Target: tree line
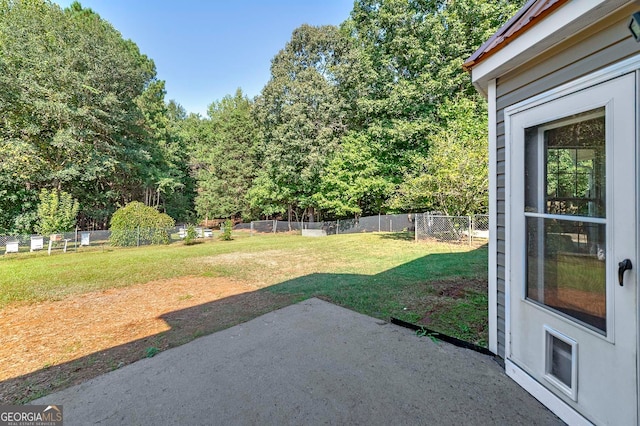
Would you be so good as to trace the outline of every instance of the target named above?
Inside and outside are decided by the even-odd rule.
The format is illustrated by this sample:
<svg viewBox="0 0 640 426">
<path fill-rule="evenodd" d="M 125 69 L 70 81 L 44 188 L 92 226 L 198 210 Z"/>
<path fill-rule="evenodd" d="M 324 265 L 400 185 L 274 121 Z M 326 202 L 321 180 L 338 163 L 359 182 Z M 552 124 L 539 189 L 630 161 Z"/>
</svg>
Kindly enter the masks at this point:
<svg viewBox="0 0 640 426">
<path fill-rule="evenodd" d="M 461 67 L 463 61 L 523 4 L 521 0 L 356 0 L 349 18 L 339 26 L 300 26 L 272 60 L 270 79 L 257 97 L 250 99 L 240 90 L 210 104 L 206 117 L 188 113 L 175 101 L 166 101 L 164 83 L 157 78 L 154 62 L 95 12 L 76 3 L 65 9 L 44 0 L 0 0 L 0 233 L 31 233 L 38 227 L 38 206 L 44 192 L 68 195 L 79 204 L 78 225 L 84 228 L 106 228 L 115 210 L 135 200 L 155 208 L 180 222 L 195 222 L 202 219 L 282 217 L 297 220 L 339 218 L 398 211 L 438 210 L 451 214 L 479 213 L 487 209 L 487 170 L 486 105 Z"/>
</svg>

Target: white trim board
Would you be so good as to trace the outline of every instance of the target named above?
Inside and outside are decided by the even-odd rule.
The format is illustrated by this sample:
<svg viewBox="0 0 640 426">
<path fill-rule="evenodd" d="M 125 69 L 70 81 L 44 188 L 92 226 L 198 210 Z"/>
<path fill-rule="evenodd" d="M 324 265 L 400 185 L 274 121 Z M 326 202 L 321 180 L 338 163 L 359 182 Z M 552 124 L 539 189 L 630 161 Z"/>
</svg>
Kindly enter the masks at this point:
<svg viewBox="0 0 640 426">
<path fill-rule="evenodd" d="M 513 105 L 509 106 L 504 109 L 505 121 L 506 126 L 509 116 L 540 105 L 562 97 L 591 87 L 604 82 L 635 71 L 640 69 L 640 55 L 636 55 L 599 70 L 591 74 L 569 82 L 536 96 L 531 97 Z M 506 132 L 504 136 L 509 136 Z"/>
<path fill-rule="evenodd" d="M 549 391 L 511 361 L 505 359 L 505 370 L 506 374 L 545 406 L 567 424 L 579 426 L 590 426 L 593 424 L 564 402 Z"/>
</svg>

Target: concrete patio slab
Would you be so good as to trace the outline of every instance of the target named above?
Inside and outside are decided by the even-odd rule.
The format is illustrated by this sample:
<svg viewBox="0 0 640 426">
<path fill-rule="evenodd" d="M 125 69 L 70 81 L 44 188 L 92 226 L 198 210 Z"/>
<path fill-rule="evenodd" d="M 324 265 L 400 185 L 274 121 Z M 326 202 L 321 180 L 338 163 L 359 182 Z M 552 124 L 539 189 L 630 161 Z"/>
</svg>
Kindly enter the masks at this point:
<svg viewBox="0 0 640 426">
<path fill-rule="evenodd" d="M 65 425 L 279 425 L 353 424 L 372 425 L 491 425 L 554 425 L 562 422 L 506 376 L 498 364 L 490 357 L 465 349 L 419 337 L 409 330 L 315 299 L 310 299 L 250 321 L 145 359 L 82 384 L 42 398 L 32 403 L 63 405 Z"/>
</svg>

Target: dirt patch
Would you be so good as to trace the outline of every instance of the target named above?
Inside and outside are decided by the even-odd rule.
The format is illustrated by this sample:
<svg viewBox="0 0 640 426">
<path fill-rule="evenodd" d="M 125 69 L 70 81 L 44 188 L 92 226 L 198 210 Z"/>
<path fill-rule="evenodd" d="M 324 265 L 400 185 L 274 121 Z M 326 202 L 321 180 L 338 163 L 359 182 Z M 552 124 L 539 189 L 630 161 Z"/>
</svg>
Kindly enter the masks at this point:
<svg viewBox="0 0 640 426">
<path fill-rule="evenodd" d="M 441 280 L 430 282 L 429 285 L 433 289 L 432 306 L 425 306 L 424 314 L 418 323 L 427 325 L 432 323 L 432 314 L 445 311 L 445 307 L 451 304 L 449 299 L 459 300 L 457 299 L 464 299 L 468 294 L 487 293 L 487 279 L 473 278 L 468 279 Z"/>
<path fill-rule="evenodd" d="M 119 289 L 112 289 L 75 296 L 59 301 L 10 306 L 0 311 L 2 330 L 0 334 L 0 358 L 2 362 L 0 373 L 0 402 L 5 403 L 20 403 L 83 381 L 140 359 L 157 350 L 162 350 L 183 344 L 195 338 L 248 320 L 292 303 L 294 296 L 258 291 L 256 285 L 224 278 L 184 277 L 177 279 L 156 281 Z"/>
<path fill-rule="evenodd" d="M 441 297 L 447 297 L 457 299 L 463 298 L 468 294 L 474 292 L 487 292 L 487 283 L 486 279 L 476 279 L 441 280 L 430 283 L 436 294 Z"/>
<path fill-rule="evenodd" d="M 454 279 L 440 280 L 429 282 L 428 285 L 435 289 L 438 294 L 440 295 L 457 298 L 461 297 L 470 292 L 487 292 L 487 278 L 456 278 Z"/>
<path fill-rule="evenodd" d="M 410 297 L 403 298 L 403 302 L 407 309 L 413 312 L 421 312 L 425 313 L 425 319 L 430 311 L 438 311 L 437 307 L 448 300 L 453 299 L 462 299 L 470 294 L 487 292 L 487 280 L 483 278 L 455 278 L 425 282 L 411 287 Z"/>
</svg>

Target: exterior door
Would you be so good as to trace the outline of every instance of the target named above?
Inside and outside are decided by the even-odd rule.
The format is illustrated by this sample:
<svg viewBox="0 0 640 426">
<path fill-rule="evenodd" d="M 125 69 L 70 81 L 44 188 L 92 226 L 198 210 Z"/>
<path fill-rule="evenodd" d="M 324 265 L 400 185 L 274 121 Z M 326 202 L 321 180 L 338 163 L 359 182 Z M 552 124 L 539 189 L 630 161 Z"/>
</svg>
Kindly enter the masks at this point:
<svg viewBox="0 0 640 426">
<path fill-rule="evenodd" d="M 636 252 L 636 75 L 630 73 L 589 88 L 513 114 L 508 117 L 510 141 L 509 191 L 511 199 L 507 235 L 509 247 L 508 339 L 506 358 L 571 407 L 596 424 L 637 424 L 638 401 L 637 380 L 637 326 L 636 271 L 639 267 Z"/>
</svg>

